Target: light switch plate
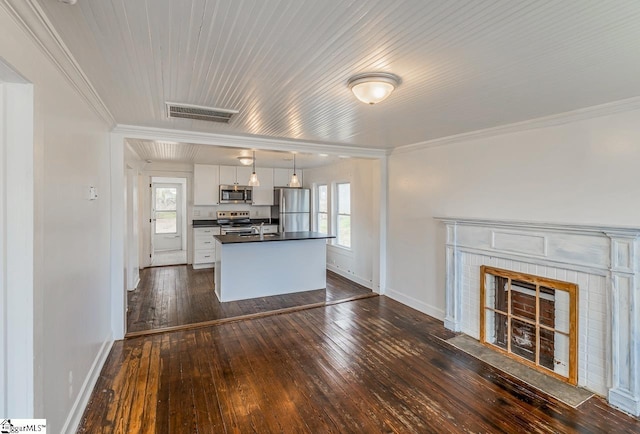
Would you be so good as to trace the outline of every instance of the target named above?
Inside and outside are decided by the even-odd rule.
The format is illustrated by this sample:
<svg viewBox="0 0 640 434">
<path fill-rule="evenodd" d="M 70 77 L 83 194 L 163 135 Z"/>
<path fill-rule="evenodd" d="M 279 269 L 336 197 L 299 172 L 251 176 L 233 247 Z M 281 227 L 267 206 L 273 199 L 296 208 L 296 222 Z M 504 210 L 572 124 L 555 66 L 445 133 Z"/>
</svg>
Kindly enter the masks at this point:
<svg viewBox="0 0 640 434">
<path fill-rule="evenodd" d="M 97 189 L 95 187 L 91 186 L 90 188 L 89 186 L 89 200 L 96 200 L 98 197 Z"/>
</svg>

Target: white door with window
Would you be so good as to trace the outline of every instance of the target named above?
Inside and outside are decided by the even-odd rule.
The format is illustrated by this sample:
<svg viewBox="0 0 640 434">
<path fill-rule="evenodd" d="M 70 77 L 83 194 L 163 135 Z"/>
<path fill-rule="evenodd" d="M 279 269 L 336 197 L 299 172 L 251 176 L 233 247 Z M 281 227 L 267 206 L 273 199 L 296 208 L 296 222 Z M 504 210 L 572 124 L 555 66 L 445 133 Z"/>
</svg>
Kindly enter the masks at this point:
<svg viewBox="0 0 640 434">
<path fill-rule="evenodd" d="M 182 184 L 153 183 L 152 190 L 152 230 L 153 246 L 152 251 L 156 252 L 160 251 L 181 250 L 182 248 L 182 210 Z"/>
</svg>

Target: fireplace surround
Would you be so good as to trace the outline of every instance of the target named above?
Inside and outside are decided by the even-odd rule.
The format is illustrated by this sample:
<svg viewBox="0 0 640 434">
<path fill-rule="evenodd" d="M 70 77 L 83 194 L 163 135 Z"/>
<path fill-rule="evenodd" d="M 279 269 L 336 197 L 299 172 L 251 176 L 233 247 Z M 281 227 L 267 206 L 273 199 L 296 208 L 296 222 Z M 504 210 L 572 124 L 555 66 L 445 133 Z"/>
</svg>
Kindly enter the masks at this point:
<svg viewBox="0 0 640 434">
<path fill-rule="evenodd" d="M 640 241 L 640 228 L 537 223 L 460 218 L 438 218 L 446 227 L 446 292 L 445 327 L 480 340 L 480 315 L 481 267 L 485 266 L 577 284 L 577 348 L 577 384 L 607 398 L 610 404 L 636 416 L 640 416 Z"/>
</svg>

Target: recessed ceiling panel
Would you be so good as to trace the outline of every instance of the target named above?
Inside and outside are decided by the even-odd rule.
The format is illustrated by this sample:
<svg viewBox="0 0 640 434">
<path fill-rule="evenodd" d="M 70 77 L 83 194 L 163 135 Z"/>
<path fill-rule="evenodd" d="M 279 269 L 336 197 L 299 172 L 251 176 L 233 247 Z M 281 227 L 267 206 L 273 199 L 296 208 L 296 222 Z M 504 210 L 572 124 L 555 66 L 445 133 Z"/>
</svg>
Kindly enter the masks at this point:
<svg viewBox="0 0 640 434">
<path fill-rule="evenodd" d="M 253 149 L 245 149 L 197 144 L 133 139 L 126 139 L 128 143 L 141 160 L 150 160 L 154 162 L 172 162 L 194 164 L 207 164 L 241 166 L 238 157 L 248 157 L 252 156 Z M 293 152 L 257 150 L 255 154 L 257 167 L 293 168 Z M 296 167 L 303 169 L 318 167 L 331 164 L 341 160 L 339 156 L 322 155 L 302 152 L 296 152 Z"/>
</svg>

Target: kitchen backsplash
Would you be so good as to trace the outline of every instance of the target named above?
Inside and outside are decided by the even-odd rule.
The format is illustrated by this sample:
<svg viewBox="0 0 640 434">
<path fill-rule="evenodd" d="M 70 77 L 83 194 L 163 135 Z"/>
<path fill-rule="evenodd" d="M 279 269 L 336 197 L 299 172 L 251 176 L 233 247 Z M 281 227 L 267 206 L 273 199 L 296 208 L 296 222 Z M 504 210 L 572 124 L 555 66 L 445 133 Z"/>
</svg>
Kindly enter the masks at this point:
<svg viewBox="0 0 640 434">
<path fill-rule="evenodd" d="M 215 219 L 216 213 L 218 211 L 227 211 L 231 210 L 246 211 L 250 211 L 250 218 L 269 218 L 271 214 L 271 206 L 255 206 L 239 204 L 238 205 L 228 204 L 222 204 L 224 205 L 212 206 L 193 206 L 193 211 L 192 213 L 193 219 Z"/>
</svg>

